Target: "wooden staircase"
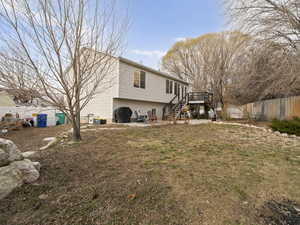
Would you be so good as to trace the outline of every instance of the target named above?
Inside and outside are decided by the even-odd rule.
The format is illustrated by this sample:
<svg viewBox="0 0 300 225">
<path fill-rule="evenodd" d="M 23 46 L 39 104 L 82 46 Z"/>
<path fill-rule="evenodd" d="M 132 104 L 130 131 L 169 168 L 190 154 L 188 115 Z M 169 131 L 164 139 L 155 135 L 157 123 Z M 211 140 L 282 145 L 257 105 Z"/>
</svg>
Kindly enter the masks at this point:
<svg viewBox="0 0 300 225">
<path fill-rule="evenodd" d="M 182 116 L 186 116 L 182 114 L 182 107 L 186 104 L 188 104 L 188 93 L 180 99 L 175 104 L 175 100 L 178 99 L 178 96 L 175 96 L 169 103 L 164 106 L 163 111 L 163 120 L 175 121 L 179 119 L 183 119 Z"/>
<path fill-rule="evenodd" d="M 182 108 L 187 104 L 190 108 L 190 113 L 192 113 L 196 112 L 197 114 L 197 110 L 195 110 L 195 106 L 199 106 L 200 105 L 205 106 L 209 108 L 213 108 L 213 102 L 212 98 L 213 96 L 211 93 L 207 92 L 189 92 L 180 99 L 177 95 L 167 104 L 163 107 L 163 120 L 175 121 L 181 119 L 187 119 L 187 114 L 183 113 L 182 112 Z"/>
</svg>

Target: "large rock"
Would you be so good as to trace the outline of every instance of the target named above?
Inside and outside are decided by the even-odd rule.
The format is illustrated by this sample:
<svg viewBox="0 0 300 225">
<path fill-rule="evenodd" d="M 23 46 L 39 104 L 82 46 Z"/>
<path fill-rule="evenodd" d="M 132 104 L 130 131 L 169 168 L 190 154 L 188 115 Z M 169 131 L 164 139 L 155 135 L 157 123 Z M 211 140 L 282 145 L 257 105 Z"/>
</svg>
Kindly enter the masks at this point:
<svg viewBox="0 0 300 225">
<path fill-rule="evenodd" d="M 26 151 L 28 152 L 23 152 L 22 155 L 24 158 L 29 158 L 34 157 L 38 154 L 37 153 L 36 151 Z"/>
<path fill-rule="evenodd" d="M 38 162 L 32 162 L 34 166 L 36 169 L 36 170 L 40 171 L 41 167 L 41 164 Z"/>
<path fill-rule="evenodd" d="M 275 131 L 274 134 L 276 135 L 280 135 L 282 134 L 278 131 Z"/>
<path fill-rule="evenodd" d="M 9 159 L 8 161 L 9 157 L 9 154 L 3 150 L 1 148 L 0 151 L 0 167 L 3 166 L 5 166 L 9 164 Z"/>
<path fill-rule="evenodd" d="M 8 160 L 10 162 L 16 161 L 18 160 L 22 160 L 23 158 L 22 154 L 21 153 L 15 144 L 11 141 L 6 139 L 0 138 L 0 149 L 1 149 L 9 155 Z"/>
<path fill-rule="evenodd" d="M 21 171 L 16 168 L 16 167 L 9 165 L 10 166 L 0 167 L 0 199 L 4 198 L 5 197 L 17 187 L 21 186 L 23 184 L 23 180 Z"/>
<path fill-rule="evenodd" d="M 51 137 L 47 138 L 44 138 L 43 141 L 49 141 L 48 144 L 40 148 L 40 150 L 45 150 L 55 145 L 58 141 L 59 140 L 55 137 Z"/>
<path fill-rule="evenodd" d="M 29 159 L 25 159 L 21 161 L 15 161 L 10 164 L 12 166 L 13 166 L 21 171 L 24 183 L 32 183 L 36 181 L 39 177 L 39 172 L 36 168 L 34 163 L 30 160 Z"/>
</svg>

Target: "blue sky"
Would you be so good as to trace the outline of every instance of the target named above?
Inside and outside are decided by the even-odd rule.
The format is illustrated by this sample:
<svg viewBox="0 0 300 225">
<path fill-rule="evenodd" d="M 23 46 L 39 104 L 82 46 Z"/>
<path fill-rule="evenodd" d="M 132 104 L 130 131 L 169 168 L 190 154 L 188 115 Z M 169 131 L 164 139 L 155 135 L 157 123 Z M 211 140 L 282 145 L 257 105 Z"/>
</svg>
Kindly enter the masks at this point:
<svg viewBox="0 0 300 225">
<path fill-rule="evenodd" d="M 126 52 L 122 55 L 134 61 L 141 62 L 145 65 L 157 68 L 159 67 L 159 59 L 176 41 L 182 38 L 192 37 L 196 37 L 209 32 L 218 32 L 222 30 L 224 26 L 224 18 L 220 1 L 216 0 L 119 0 L 123 8 L 128 8 L 131 25 L 127 35 Z"/>
</svg>

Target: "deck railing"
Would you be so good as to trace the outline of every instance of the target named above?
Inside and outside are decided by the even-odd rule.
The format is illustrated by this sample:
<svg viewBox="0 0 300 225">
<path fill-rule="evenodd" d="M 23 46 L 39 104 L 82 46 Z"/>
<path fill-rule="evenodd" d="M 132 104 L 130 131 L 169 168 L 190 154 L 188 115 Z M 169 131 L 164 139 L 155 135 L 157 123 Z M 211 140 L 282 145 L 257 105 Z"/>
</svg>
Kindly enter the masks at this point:
<svg viewBox="0 0 300 225">
<path fill-rule="evenodd" d="M 183 105 L 187 103 L 194 104 L 200 103 L 201 104 L 206 104 L 211 105 L 213 100 L 213 94 L 208 92 L 190 92 L 183 96 L 182 95 L 180 100 L 179 96 L 174 96 L 174 98 L 167 104 L 163 107 L 163 119 L 165 119 L 168 114 L 173 113 L 173 114 L 180 109 Z"/>
<path fill-rule="evenodd" d="M 204 92 L 192 92 L 188 93 L 188 100 L 191 101 L 203 101 L 205 103 L 211 103 L 212 101 L 212 97 L 213 97 L 212 93 Z"/>
</svg>

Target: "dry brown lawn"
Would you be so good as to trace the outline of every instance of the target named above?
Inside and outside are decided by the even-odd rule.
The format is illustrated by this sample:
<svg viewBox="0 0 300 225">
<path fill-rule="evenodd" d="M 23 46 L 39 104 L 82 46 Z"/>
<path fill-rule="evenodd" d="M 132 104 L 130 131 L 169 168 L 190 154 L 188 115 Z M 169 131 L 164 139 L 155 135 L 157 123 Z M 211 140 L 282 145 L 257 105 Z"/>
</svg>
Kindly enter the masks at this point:
<svg viewBox="0 0 300 225">
<path fill-rule="evenodd" d="M 83 142 L 76 144 L 59 144 L 51 149 L 41 152 L 37 159 L 42 164 L 41 177 L 36 184 L 23 186 L 15 191 L 6 198 L 0 201 L 0 225 L 7 225 L 97 225 L 181 225 L 185 224 L 222 225 L 257 225 L 261 224 L 282 225 L 300 225 L 298 203 L 300 203 L 300 140 L 281 137 L 255 129 L 224 125 L 204 124 L 195 126 L 183 125 L 174 125 L 140 128 L 130 128 L 123 130 L 102 130 L 83 133 Z M 41 129 L 26 129 L 9 134 L 7 138 L 12 139 L 23 151 L 36 150 L 43 145 L 41 138 L 58 134 L 64 127 Z M 40 194 L 46 194 L 46 199 L 39 199 Z"/>
</svg>

